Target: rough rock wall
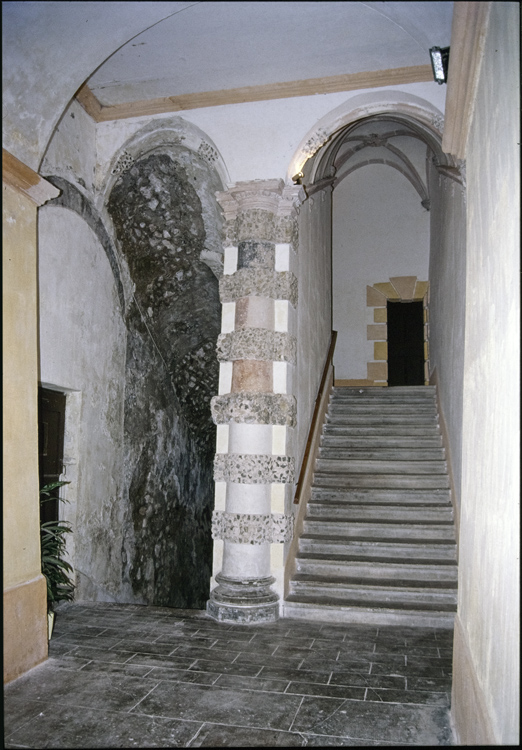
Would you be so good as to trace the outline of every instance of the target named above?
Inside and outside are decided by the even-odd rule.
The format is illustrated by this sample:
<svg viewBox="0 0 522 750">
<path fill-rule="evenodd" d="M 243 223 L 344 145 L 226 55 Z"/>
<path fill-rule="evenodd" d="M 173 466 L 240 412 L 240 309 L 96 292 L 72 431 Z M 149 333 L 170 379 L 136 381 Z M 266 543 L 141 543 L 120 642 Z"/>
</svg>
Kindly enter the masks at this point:
<svg viewBox="0 0 522 750">
<path fill-rule="evenodd" d="M 203 609 L 208 598 L 212 556 L 211 515 L 213 504 L 212 462 L 215 450 L 215 429 L 210 416 L 210 399 L 217 391 L 218 368 L 215 347 L 220 327 L 220 308 L 217 278 L 199 258 L 206 242 L 201 203 L 193 184 L 198 175 L 167 154 L 154 153 L 140 159 L 116 181 L 107 205 L 136 290 L 126 316 L 128 332 L 126 366 L 125 419 L 125 468 L 130 514 L 123 553 L 128 577 L 136 598 L 147 604 Z"/>
</svg>

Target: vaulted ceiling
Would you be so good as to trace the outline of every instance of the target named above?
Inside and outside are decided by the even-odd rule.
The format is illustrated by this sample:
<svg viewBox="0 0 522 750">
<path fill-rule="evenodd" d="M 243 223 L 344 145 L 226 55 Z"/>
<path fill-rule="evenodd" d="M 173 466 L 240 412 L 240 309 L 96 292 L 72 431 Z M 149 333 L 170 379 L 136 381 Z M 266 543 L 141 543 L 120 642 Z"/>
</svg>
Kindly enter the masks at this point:
<svg viewBox="0 0 522 750">
<path fill-rule="evenodd" d="M 144 30 L 117 50 L 96 70 L 86 83 L 103 106 L 140 100 L 271 84 L 407 67 L 429 65 L 429 46 L 449 44 L 453 3 L 442 2 L 197 2 L 172 4 L 180 7 L 163 20 Z"/>
<path fill-rule="evenodd" d="M 36 169 L 54 127 L 78 89 L 87 98 L 96 119 L 110 119 L 246 101 L 317 94 L 401 83 L 432 80 L 428 49 L 432 46 L 449 46 L 453 2 L 51 2 L 3 2 L 3 67 L 4 147 Z M 141 110 L 130 106 L 135 102 L 147 103 Z"/>
</svg>

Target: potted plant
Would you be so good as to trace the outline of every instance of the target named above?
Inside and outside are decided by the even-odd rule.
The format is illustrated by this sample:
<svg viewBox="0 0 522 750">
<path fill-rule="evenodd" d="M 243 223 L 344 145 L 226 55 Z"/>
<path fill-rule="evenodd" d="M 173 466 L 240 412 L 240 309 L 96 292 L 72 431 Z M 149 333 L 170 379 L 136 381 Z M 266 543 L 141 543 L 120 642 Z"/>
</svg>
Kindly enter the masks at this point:
<svg viewBox="0 0 522 750">
<path fill-rule="evenodd" d="M 47 587 L 47 602 L 49 639 L 53 629 L 55 613 L 53 609 L 54 604 L 61 601 L 73 601 L 75 587 L 68 574 L 73 573 L 73 568 L 65 558 L 66 546 L 66 535 L 72 532 L 70 522 L 62 520 L 44 522 L 40 524 L 41 548 L 41 558 L 42 572 L 46 579 Z M 40 505 L 56 498 L 54 491 L 60 487 L 70 483 L 63 481 L 46 484 L 40 491 Z M 65 501 L 63 497 L 58 499 Z"/>
</svg>

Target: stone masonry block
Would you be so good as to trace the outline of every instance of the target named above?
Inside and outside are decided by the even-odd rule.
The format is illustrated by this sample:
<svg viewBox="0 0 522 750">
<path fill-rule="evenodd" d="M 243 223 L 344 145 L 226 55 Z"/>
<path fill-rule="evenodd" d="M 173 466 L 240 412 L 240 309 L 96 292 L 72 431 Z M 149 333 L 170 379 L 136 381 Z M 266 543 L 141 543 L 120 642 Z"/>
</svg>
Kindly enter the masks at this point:
<svg viewBox="0 0 522 750">
<path fill-rule="evenodd" d="M 294 396 L 286 394 L 281 394 L 245 392 L 233 393 L 216 396 L 211 399 L 211 407 L 212 417 L 215 424 L 226 424 L 230 422 L 250 424 L 261 424 L 284 425 L 295 428 L 296 420 L 296 401 Z"/>
<path fill-rule="evenodd" d="M 234 331 L 230 333 L 218 335 L 217 354 L 219 361 L 231 361 L 243 359 L 270 361 L 285 361 L 295 365 L 296 359 L 296 338 L 287 333 L 274 331 L 258 328 L 249 328 Z"/>
<path fill-rule="evenodd" d="M 396 290 L 402 300 L 408 301 L 413 300 L 417 277 L 415 276 L 403 276 L 401 277 L 390 277 L 390 281 Z"/>
<path fill-rule="evenodd" d="M 270 270 L 274 268 L 275 262 L 275 244 L 271 242 L 251 240 L 240 241 L 238 248 L 238 269 L 245 268 L 265 268 Z"/>
<path fill-rule="evenodd" d="M 389 282 L 385 282 L 379 283 L 374 284 L 374 288 L 379 291 L 388 299 L 400 299 L 399 295 L 392 284 Z"/>
<path fill-rule="evenodd" d="M 235 310 L 235 329 L 254 328 L 264 328 L 270 330 L 274 329 L 274 322 L 275 318 L 274 307 L 274 300 L 267 297 L 248 296 L 237 300 Z"/>
<path fill-rule="evenodd" d="M 387 298 L 384 294 L 373 287 L 367 286 L 367 307 L 381 307 L 386 305 Z"/>
<path fill-rule="evenodd" d="M 278 272 L 261 269 L 242 268 L 233 274 L 224 276 L 220 279 L 219 285 L 220 291 L 220 299 L 222 303 L 235 301 L 243 297 L 250 296 L 266 297 L 274 299 L 289 300 L 293 307 L 297 308 L 297 279 L 292 272 Z"/>
<path fill-rule="evenodd" d="M 387 323 L 387 307 L 375 307 L 374 310 L 374 323 Z"/>
<path fill-rule="evenodd" d="M 417 281 L 415 287 L 413 299 L 418 300 L 423 300 L 428 291 L 429 287 L 429 281 Z"/>
<path fill-rule="evenodd" d="M 275 456 L 259 454 L 216 454 L 214 462 L 214 480 L 218 482 L 222 481 L 240 484 L 284 484 L 293 482 L 295 473 L 295 458 L 287 456 Z"/>
<path fill-rule="evenodd" d="M 386 341 L 380 341 L 374 343 L 374 360 L 388 360 L 388 345 Z"/>
<path fill-rule="evenodd" d="M 387 362 L 368 362 L 367 365 L 367 371 L 368 379 L 374 381 L 387 381 L 388 375 Z"/>
<path fill-rule="evenodd" d="M 232 386 L 231 387 L 232 392 L 258 392 L 263 393 L 270 392 L 273 387 L 273 367 L 272 362 L 268 361 L 246 360 L 237 360 L 233 362 Z"/>
<path fill-rule="evenodd" d="M 367 340 L 373 340 L 382 341 L 387 339 L 387 324 L 369 324 L 367 327 Z"/>
<path fill-rule="evenodd" d="M 291 541 L 293 537 L 294 519 L 292 514 L 287 515 L 278 513 L 266 514 L 245 514 L 231 513 L 214 510 L 212 518 L 212 538 L 224 540 L 241 544 L 254 544 L 281 543 Z"/>
</svg>

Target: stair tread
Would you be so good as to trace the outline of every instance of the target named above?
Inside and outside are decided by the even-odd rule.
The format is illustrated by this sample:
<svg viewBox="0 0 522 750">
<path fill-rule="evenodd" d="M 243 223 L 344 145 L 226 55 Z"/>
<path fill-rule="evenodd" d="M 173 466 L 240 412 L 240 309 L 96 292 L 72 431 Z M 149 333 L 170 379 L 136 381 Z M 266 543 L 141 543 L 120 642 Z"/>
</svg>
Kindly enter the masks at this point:
<svg viewBox="0 0 522 750">
<path fill-rule="evenodd" d="M 321 576 L 309 574 L 298 573 L 292 578 L 292 583 L 305 583 L 318 584 L 322 586 L 334 588 L 344 586 L 356 586 L 365 589 L 367 588 L 371 590 L 383 588 L 398 589 L 410 589 L 413 591 L 424 591 L 428 589 L 446 590 L 454 592 L 457 585 L 456 581 L 443 580 L 429 581 L 421 579 L 410 579 L 406 578 L 402 579 L 394 578 L 393 579 L 355 576 L 337 577 L 334 579 L 326 579 Z"/>
<path fill-rule="evenodd" d="M 301 561 L 321 564 L 350 563 L 365 563 L 369 565 L 376 564 L 403 565 L 424 567 L 425 566 L 442 567 L 440 566 L 453 567 L 457 571 L 457 564 L 455 559 L 435 558 L 412 558 L 396 556 L 385 556 L 379 557 L 374 556 L 350 554 L 351 555 L 333 554 L 329 554 L 327 558 L 319 553 L 313 553 L 300 551 L 296 558 L 297 562 Z"/>
<path fill-rule="evenodd" d="M 454 538 L 433 538 L 427 539 L 420 536 L 398 537 L 373 537 L 363 536 L 355 534 L 353 536 L 325 534 L 318 535 L 305 532 L 301 537 L 306 542 L 310 542 L 320 544 L 337 544 L 366 543 L 381 544 L 385 545 L 396 544 L 401 546 L 418 545 L 426 546 L 427 545 L 456 547 L 456 542 Z"/>
<path fill-rule="evenodd" d="M 287 602 L 295 602 L 315 604 L 320 606 L 361 608 L 367 610 L 371 610 L 380 609 L 387 612 L 395 610 L 430 611 L 452 612 L 456 611 L 457 604 L 441 602 L 433 602 L 431 607 L 429 602 L 408 602 L 403 605 L 399 602 L 393 602 L 393 606 L 390 606 L 390 602 L 376 600 L 364 605 L 360 600 L 347 598 L 338 600 L 334 602 L 330 599 L 326 597 L 322 597 L 303 595 L 289 594 L 286 599 Z"/>
</svg>

